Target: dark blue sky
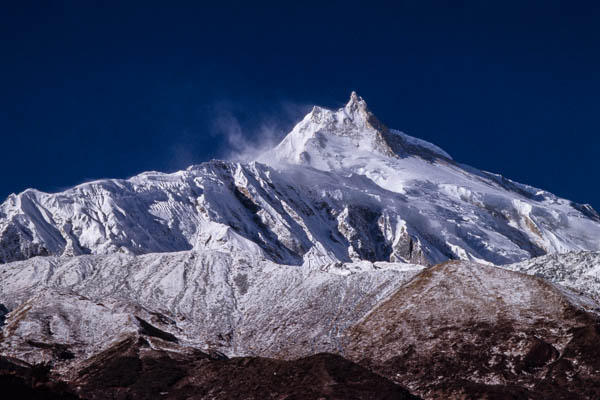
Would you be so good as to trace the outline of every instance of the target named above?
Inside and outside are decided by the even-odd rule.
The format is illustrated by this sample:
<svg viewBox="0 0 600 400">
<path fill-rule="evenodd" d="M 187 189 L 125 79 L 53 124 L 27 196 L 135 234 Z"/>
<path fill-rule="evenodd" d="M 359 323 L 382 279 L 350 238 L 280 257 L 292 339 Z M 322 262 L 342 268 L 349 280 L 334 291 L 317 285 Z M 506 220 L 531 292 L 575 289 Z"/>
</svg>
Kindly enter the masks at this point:
<svg viewBox="0 0 600 400">
<path fill-rule="evenodd" d="M 355 89 L 380 119 L 390 126 L 438 144 L 460 161 L 600 208 L 600 95 L 600 2 L 544 1 L 486 2 L 475 1 L 343 2 L 220 2 L 221 6 L 205 6 L 200 2 L 40 2 L 4 2 L 0 14 L 0 197 L 32 187 L 51 192 L 97 177 L 127 177 L 146 170 L 171 171 L 227 153 L 224 131 L 235 120 L 251 142 L 265 124 L 283 134 L 311 103 L 338 108 Z"/>
</svg>

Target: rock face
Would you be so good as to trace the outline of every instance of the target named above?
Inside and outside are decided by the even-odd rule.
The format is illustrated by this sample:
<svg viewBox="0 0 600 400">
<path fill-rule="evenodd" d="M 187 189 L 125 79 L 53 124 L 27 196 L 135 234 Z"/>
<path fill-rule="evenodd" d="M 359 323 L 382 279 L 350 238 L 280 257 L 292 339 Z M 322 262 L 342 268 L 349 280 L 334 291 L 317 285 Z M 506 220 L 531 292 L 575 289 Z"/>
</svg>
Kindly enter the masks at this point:
<svg viewBox="0 0 600 400">
<path fill-rule="evenodd" d="M 543 191 L 457 163 L 446 153 L 434 145 L 387 128 L 370 112 L 362 99 L 354 93 L 347 105 L 336 111 L 315 107 L 278 146 L 248 164 L 212 161 L 170 174 L 147 172 L 126 180 L 101 180 L 80 185 L 61 193 L 49 194 L 30 189 L 18 195 L 11 195 L 0 207 L 0 262 L 22 260 L 35 256 L 127 253 L 138 254 L 192 250 L 251 251 L 276 263 L 295 265 L 367 260 L 434 264 L 451 259 L 459 259 L 507 264 L 550 253 L 583 250 L 600 250 L 600 217 L 591 207 L 570 202 Z"/>
<path fill-rule="evenodd" d="M 598 304 L 537 278 L 493 267 L 464 262 L 449 262 L 424 271 L 375 308 L 348 332 L 346 357 L 356 360 L 397 382 L 402 382 L 410 389 L 426 398 L 545 398 L 597 398 L 600 394 L 600 348 L 591 344 L 600 339 L 600 321 Z"/>
</svg>

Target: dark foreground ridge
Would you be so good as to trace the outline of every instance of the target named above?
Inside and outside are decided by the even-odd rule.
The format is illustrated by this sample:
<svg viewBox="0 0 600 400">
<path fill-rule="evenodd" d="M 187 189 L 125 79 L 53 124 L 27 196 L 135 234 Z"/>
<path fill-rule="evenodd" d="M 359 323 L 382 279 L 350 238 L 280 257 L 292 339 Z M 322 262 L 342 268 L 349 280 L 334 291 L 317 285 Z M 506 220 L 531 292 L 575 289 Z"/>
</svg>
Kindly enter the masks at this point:
<svg viewBox="0 0 600 400">
<path fill-rule="evenodd" d="M 115 329 L 112 343 L 89 355 L 62 343 L 52 343 L 53 334 L 44 337 L 49 343 L 36 342 L 31 346 L 19 345 L 24 355 L 50 348 L 45 354 L 55 367 L 50 369 L 48 364 L 31 365 L 15 359 L 0 359 L 0 390 L 19 393 L 11 398 L 52 399 L 56 398 L 109 399 L 256 399 L 416 399 L 415 395 L 430 399 L 600 399 L 600 323 L 597 303 L 537 277 L 500 268 L 462 261 L 445 263 L 424 270 L 379 303 L 340 336 L 340 352 L 336 354 L 320 353 L 290 360 L 254 357 L 228 358 L 215 349 L 203 351 L 187 346 L 178 338 L 140 318 L 138 331 L 124 336 Z M 9 316 L 8 335 L 18 327 L 11 320 L 27 316 L 15 312 Z M 46 319 L 52 316 L 42 309 L 33 321 Z M 311 354 L 308 343 L 304 354 Z"/>
<path fill-rule="evenodd" d="M 12 359 L 0 356 L 0 398 L 8 400 L 16 399 L 39 400 L 77 400 L 79 398 L 67 384 L 61 381 L 55 381 L 51 379 L 50 374 L 51 368 L 49 364 L 43 364 L 31 365 Z"/>
<path fill-rule="evenodd" d="M 399 385 L 337 355 L 323 353 L 291 361 L 249 357 L 228 359 L 219 355 L 209 355 L 200 351 L 184 353 L 171 352 L 150 349 L 144 339 L 131 337 L 93 357 L 75 374 L 76 378 L 67 384 L 60 381 L 54 381 L 49 370 L 44 370 L 40 376 L 35 376 L 40 367 L 21 366 L 5 359 L 0 359 L 0 387 L 4 394 L 11 393 L 6 399 L 157 399 L 221 399 L 226 400 L 298 399 L 345 399 L 402 400 L 418 399 Z"/>
</svg>

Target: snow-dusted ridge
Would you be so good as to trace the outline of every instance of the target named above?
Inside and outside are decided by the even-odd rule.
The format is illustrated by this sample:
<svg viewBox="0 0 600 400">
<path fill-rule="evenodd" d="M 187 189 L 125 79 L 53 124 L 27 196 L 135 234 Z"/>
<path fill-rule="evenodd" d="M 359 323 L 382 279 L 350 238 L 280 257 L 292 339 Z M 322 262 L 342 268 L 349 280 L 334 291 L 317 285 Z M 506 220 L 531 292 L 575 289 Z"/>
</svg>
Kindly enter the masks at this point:
<svg viewBox="0 0 600 400">
<path fill-rule="evenodd" d="M 216 349 L 229 355 L 255 355 L 288 358 L 304 356 L 320 352 L 339 352 L 341 336 L 345 329 L 365 314 L 383 298 L 424 268 L 418 265 L 362 262 L 300 267 L 276 264 L 250 253 L 209 251 L 186 251 L 174 253 L 147 254 L 139 256 L 120 254 L 67 257 L 41 257 L 0 265 L 0 303 L 11 310 L 4 328 L 5 340 L 0 337 L 0 352 L 36 363 L 50 357 L 54 349 L 50 346 L 44 352 L 30 342 L 63 344 L 84 358 L 141 329 L 139 318 L 176 337 L 178 344 L 206 349 Z"/>
<path fill-rule="evenodd" d="M 576 204 L 541 190 L 459 164 L 437 146 L 389 129 L 373 115 L 362 98 L 353 93 L 347 105 L 337 111 L 316 107 L 300 122 L 278 146 L 248 164 L 212 161 L 174 173 L 147 172 L 126 180 L 110 179 L 86 183 L 60 193 L 49 194 L 33 190 L 10 196 L 0 207 L 0 262 L 26 259 L 36 255 L 138 254 L 195 250 L 246 251 L 278 263 L 292 265 L 318 265 L 365 260 L 433 264 L 450 259 L 461 259 L 498 264 L 507 264 L 550 253 L 600 249 L 600 217 L 591 207 Z"/>
<path fill-rule="evenodd" d="M 506 269 L 534 275 L 568 288 L 580 294 L 591 298 L 600 303 L 600 253 L 596 252 L 572 252 L 564 254 L 552 254 L 505 266 Z"/>
<path fill-rule="evenodd" d="M 198 350 L 218 356 L 254 356 L 291 359 L 322 352 L 338 354 L 363 365 L 427 398 L 458 398 L 471 381 L 479 394 L 485 384 L 497 391 L 499 385 L 507 385 L 506 390 L 533 389 L 532 398 L 545 398 L 555 387 L 592 399 L 597 391 L 599 322 L 600 308 L 597 303 L 538 278 L 500 268 L 463 261 L 453 261 L 428 268 L 400 263 L 359 262 L 343 264 L 296 266 L 276 264 L 249 253 L 230 254 L 216 251 L 186 252 L 133 255 L 124 254 L 41 257 L 0 265 L 0 298 L 11 310 L 0 333 L 0 355 L 36 363 L 51 360 L 54 374 L 72 382 L 99 356 L 102 362 L 97 368 L 111 368 L 112 364 L 103 364 L 101 355 L 126 341 L 144 346 L 144 352 L 161 351 L 172 354 L 192 353 Z"/>
</svg>

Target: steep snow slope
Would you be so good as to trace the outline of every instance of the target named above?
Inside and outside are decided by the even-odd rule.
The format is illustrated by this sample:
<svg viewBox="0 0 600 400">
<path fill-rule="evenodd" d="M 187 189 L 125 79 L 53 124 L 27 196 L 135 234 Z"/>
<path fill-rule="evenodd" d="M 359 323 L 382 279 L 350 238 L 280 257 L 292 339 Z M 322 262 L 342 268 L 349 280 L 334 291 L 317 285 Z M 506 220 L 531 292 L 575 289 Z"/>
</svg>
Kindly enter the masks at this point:
<svg viewBox="0 0 600 400">
<path fill-rule="evenodd" d="M 553 254 L 536 258 L 505 266 L 505 268 L 515 271 L 537 276 L 569 288 L 579 293 L 583 294 L 600 302 L 600 253 L 596 252 L 574 252 L 563 254 Z"/>
<path fill-rule="evenodd" d="M 12 311 L 7 317 L 4 333 L 9 339 L 0 342 L 1 353 L 39 362 L 47 355 L 29 341 L 64 344 L 74 353 L 81 354 L 80 347 L 89 353 L 98 351 L 122 336 L 136 331 L 140 324 L 134 317 L 152 322 L 156 313 L 163 315 L 158 320 L 159 328 L 176 336 L 181 344 L 203 348 L 217 349 L 227 354 L 273 356 L 288 358 L 303 356 L 324 351 L 340 352 L 339 338 L 344 329 L 364 315 L 380 300 L 424 268 L 417 265 L 363 262 L 302 267 L 281 265 L 257 258 L 250 253 L 198 252 L 189 251 L 136 256 L 119 254 L 102 256 L 54 257 L 38 257 L 23 261 L 0 265 L 0 303 Z"/>
<path fill-rule="evenodd" d="M 33 190 L 10 196 L 0 207 L 0 262 L 26 259 L 38 255 L 60 255 L 169 252 L 187 250 L 247 251 L 277 263 L 293 265 L 357 261 L 395 261 L 432 264 L 450 259 L 460 259 L 506 264 L 549 253 L 577 250 L 600 250 L 600 217 L 591 207 L 578 205 L 543 191 L 456 163 L 448 154 L 434 145 L 387 128 L 373 116 L 362 99 L 353 93 L 348 104 L 337 112 L 315 107 L 278 146 L 261 156 L 258 161 L 247 164 L 213 161 L 171 174 L 148 172 L 126 180 L 102 180 L 84 184 L 60 193 L 48 194 Z"/>
</svg>

